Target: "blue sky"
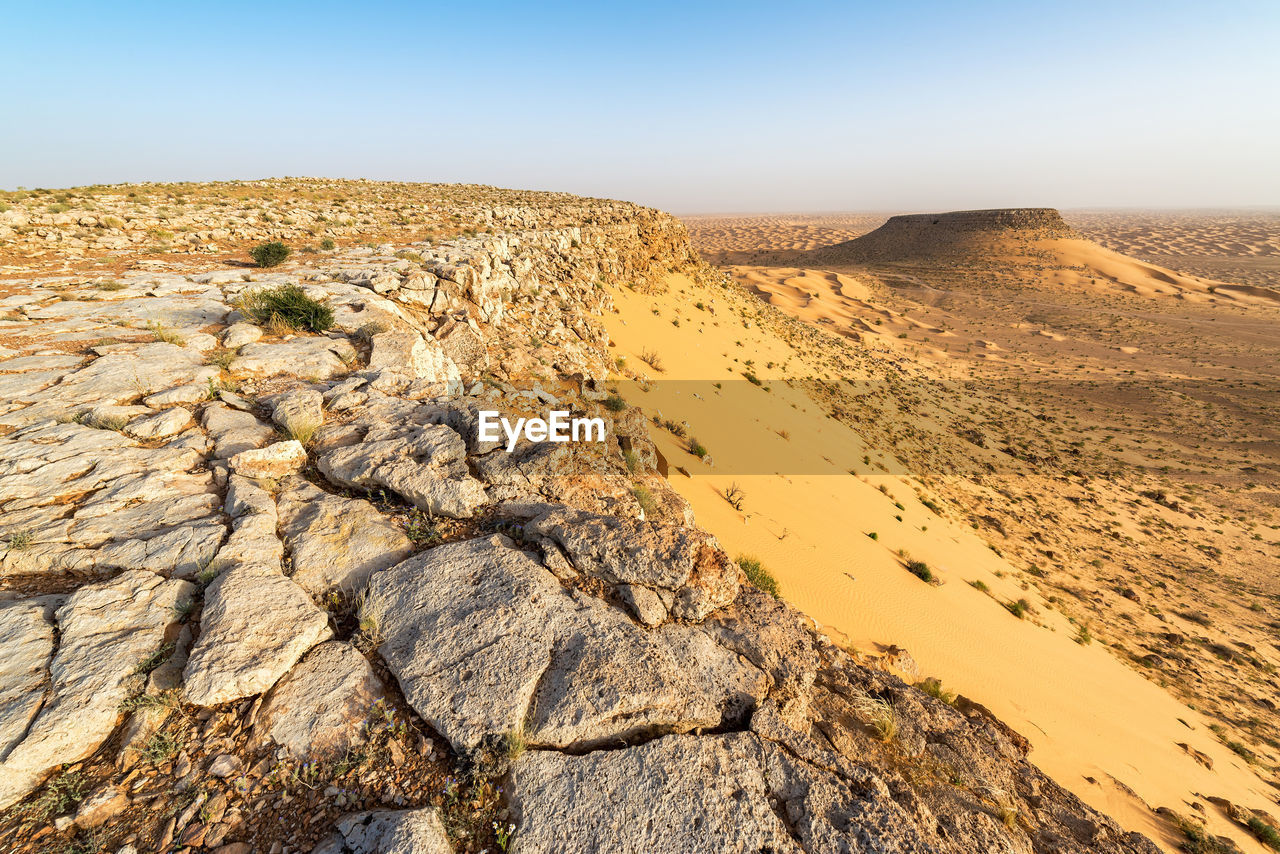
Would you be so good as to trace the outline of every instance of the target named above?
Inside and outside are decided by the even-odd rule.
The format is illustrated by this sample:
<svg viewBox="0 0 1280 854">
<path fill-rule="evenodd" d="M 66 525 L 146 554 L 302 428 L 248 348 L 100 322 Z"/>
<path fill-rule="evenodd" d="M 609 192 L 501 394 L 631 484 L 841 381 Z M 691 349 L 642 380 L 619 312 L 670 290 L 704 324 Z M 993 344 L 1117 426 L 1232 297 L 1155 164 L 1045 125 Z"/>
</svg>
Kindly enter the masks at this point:
<svg viewBox="0 0 1280 854">
<path fill-rule="evenodd" d="M 679 212 L 942 209 L 999 206 L 1219 206 L 1280 205 L 1280 2 L 1024 3 L 451 3 L 11 3 L 4 12 L 0 94 L 0 187 L 54 187 L 139 180 L 192 180 L 300 175 L 486 183 L 630 199 Z"/>
</svg>

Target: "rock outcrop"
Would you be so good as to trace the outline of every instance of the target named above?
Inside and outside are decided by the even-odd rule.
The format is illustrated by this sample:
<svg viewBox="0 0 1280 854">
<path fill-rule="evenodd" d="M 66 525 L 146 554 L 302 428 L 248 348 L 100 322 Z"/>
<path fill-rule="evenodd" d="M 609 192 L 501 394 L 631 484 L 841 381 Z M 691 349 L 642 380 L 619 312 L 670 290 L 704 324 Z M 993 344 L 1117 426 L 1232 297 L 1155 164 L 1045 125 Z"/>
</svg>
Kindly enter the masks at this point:
<svg viewBox="0 0 1280 854">
<path fill-rule="evenodd" d="M 649 851 L 1155 852 L 1154 846 L 1085 806 L 1027 762 L 1025 744 L 976 706 L 949 706 L 854 660 L 786 604 L 754 589 L 663 478 L 641 414 L 608 398 L 604 381 L 616 365 L 597 316 L 611 309 L 614 284 L 650 287 L 673 268 L 696 272 L 682 225 L 664 214 L 624 203 L 502 190 L 345 182 L 265 182 L 271 192 L 305 189 L 286 214 L 272 194 L 273 227 L 243 206 L 175 208 L 166 228 L 186 228 L 182 259 L 261 238 L 348 238 L 355 213 L 375 211 L 393 235 L 402 221 L 440 228 L 437 238 L 309 253 L 274 270 L 161 268 L 149 259 L 112 279 L 51 275 L 12 281 L 0 304 L 0 722 L 0 808 L 0 848 L 72 842 L 78 825 L 115 850 L 384 852 L 511 851 Z M 69 218 L 24 207 L 0 214 L 0 241 L 88 255 L 126 251 L 160 223 L 118 192 Z M 606 441 L 576 448 L 523 441 L 511 452 L 477 434 L 480 409 L 530 413 L 551 407 L 606 418 Z M 332 311 L 333 326 L 319 333 L 250 314 L 245 294 L 290 285 Z"/>
</svg>

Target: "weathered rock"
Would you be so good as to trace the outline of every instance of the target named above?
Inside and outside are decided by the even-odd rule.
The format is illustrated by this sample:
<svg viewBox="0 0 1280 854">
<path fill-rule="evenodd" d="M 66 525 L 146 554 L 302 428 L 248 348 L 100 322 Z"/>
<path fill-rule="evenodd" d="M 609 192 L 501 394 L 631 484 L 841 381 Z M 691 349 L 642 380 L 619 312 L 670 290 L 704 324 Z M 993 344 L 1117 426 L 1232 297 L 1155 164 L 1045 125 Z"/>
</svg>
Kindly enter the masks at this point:
<svg viewBox="0 0 1280 854">
<path fill-rule="evenodd" d="M 347 371 L 350 364 L 354 364 L 358 354 L 347 340 L 323 337 L 302 336 L 277 342 L 260 342 L 244 345 L 234 365 L 236 372 L 265 377 L 286 374 L 309 380 L 324 380 Z"/>
<path fill-rule="evenodd" d="M 215 442 L 215 457 L 219 459 L 228 459 L 242 451 L 263 447 L 275 437 L 275 430 L 249 413 L 231 408 L 220 402 L 207 407 L 203 414 L 203 425 Z"/>
<path fill-rule="evenodd" d="M 49 663 L 54 650 L 54 630 L 46 616 L 47 603 L 40 600 L 0 603 L 0 761 L 4 760 L 10 749 L 22 739 L 43 702 L 42 686 L 47 676 Z"/>
<path fill-rule="evenodd" d="M 617 587 L 617 591 L 620 597 L 640 622 L 647 626 L 655 626 L 660 624 L 667 618 L 667 610 L 656 593 L 649 588 L 637 585 L 624 584 Z"/>
<path fill-rule="evenodd" d="M 245 322 L 238 322 L 233 324 L 225 330 L 222 336 L 222 346 L 233 350 L 258 341 L 263 335 L 262 329 L 255 325 Z"/>
<path fill-rule="evenodd" d="M 331 636 L 326 613 L 315 606 L 302 588 L 272 568 L 256 564 L 242 564 L 220 574 L 206 590 L 200 633 L 184 672 L 186 698 L 195 705 L 209 706 L 262 693 L 276 683 L 303 655 L 317 643 Z"/>
<path fill-rule="evenodd" d="M 130 801 L 126 792 L 114 785 L 107 785 L 91 794 L 81 802 L 76 811 L 74 819 L 76 826 L 82 829 L 91 829 L 99 827 L 117 815 L 129 806 Z"/>
<path fill-rule="evenodd" d="M 289 435 L 296 438 L 303 434 L 313 433 L 323 424 L 324 418 L 322 406 L 323 400 L 321 393 L 312 389 L 300 388 L 283 394 L 272 400 L 273 413 L 271 419 Z"/>
<path fill-rule="evenodd" d="M 741 572 L 720 548 L 714 537 L 698 530 L 623 519 L 561 508 L 534 519 L 525 528 L 531 533 L 548 537 L 561 546 L 579 571 L 597 576 L 613 584 L 643 585 L 671 591 L 675 597 L 669 609 L 676 618 L 698 620 L 732 602 L 740 589 Z"/>
<path fill-rule="evenodd" d="M 461 379 L 457 367 L 435 339 L 424 339 L 421 335 L 411 332 L 386 332 L 375 335 L 372 340 L 372 350 L 368 367 L 370 371 L 391 370 L 434 384 L 441 384 L 444 394 L 458 394 L 461 390 Z"/>
<path fill-rule="evenodd" d="M 128 571 L 112 580 L 80 588 L 56 612 L 60 642 L 49 668 L 50 684 L 45 693 L 43 705 L 22 741 L 13 747 L 0 765 L 0 808 L 9 806 L 59 764 L 77 761 L 90 755 L 114 729 L 120 703 L 143 685 L 144 678 L 137 672 L 139 663 L 160 649 L 166 628 L 178 620 L 182 607 L 194 593 L 194 586 L 181 580 L 165 580 L 151 572 Z"/>
<path fill-rule="evenodd" d="M 385 487 L 397 493 L 418 507 L 431 513 L 465 519 L 487 500 L 483 485 L 470 475 L 466 462 L 466 447 L 461 437 L 449 427 L 441 424 L 422 425 L 377 425 L 368 430 L 362 442 L 324 452 L 319 455 L 317 466 L 330 481 L 340 485 L 369 490 Z"/>
<path fill-rule="evenodd" d="M 511 803 L 519 833 L 518 850 L 524 854 L 610 851 L 640 854 L 720 854 L 727 851 L 758 852 L 802 852 L 771 805 L 764 747 L 756 736 L 741 733 L 719 736 L 667 736 L 639 747 L 571 756 L 542 751 L 527 752 L 514 766 Z M 923 850 L 907 848 L 861 848 L 852 850 Z"/>
<path fill-rule="evenodd" d="M 437 338 L 444 352 L 458 367 L 459 371 L 473 377 L 482 373 L 489 367 L 489 357 L 483 336 L 471 325 L 466 323 L 456 323 L 439 332 Z"/>
<path fill-rule="evenodd" d="M 297 439 L 274 443 L 264 448 L 241 451 L 230 458 L 230 466 L 233 471 L 242 476 L 252 478 L 280 478 L 301 470 L 307 465 L 307 455 L 305 447 Z"/>
<path fill-rule="evenodd" d="M 162 439 L 178 434 L 193 423 L 191 411 L 179 406 L 163 410 L 158 413 L 137 418 L 125 426 L 124 431 L 127 435 L 144 440 Z"/>
<path fill-rule="evenodd" d="M 259 713 L 256 725 L 264 735 L 298 760 L 317 759 L 323 761 L 341 756 L 347 751 L 364 743 L 371 708 L 386 696 L 383 687 L 366 659 L 348 644 L 332 640 L 318 645 L 270 691 Z"/>
<path fill-rule="evenodd" d="M 312 854 L 453 854 L 453 850 L 437 810 L 433 808 L 424 808 L 419 810 L 362 812 L 346 816 L 339 821 L 332 836 L 313 849 Z"/>
<path fill-rule="evenodd" d="M 334 588 L 352 591 L 362 590 L 371 574 L 400 562 L 413 551 L 412 543 L 398 526 L 380 513 L 367 501 L 344 498 L 327 493 L 302 478 L 290 478 L 283 486 L 278 498 L 281 527 L 292 558 L 292 579 L 313 595 L 318 596 Z"/>
<path fill-rule="evenodd" d="M 551 573 L 500 536 L 440 546 L 372 577 L 369 597 L 383 612 L 381 653 L 414 709 L 460 751 L 473 750 L 484 738 L 526 728 L 530 744 L 579 747 L 622 740 L 655 731 L 682 731 L 715 726 L 741 718 L 764 691 L 764 675 L 695 629 L 673 624 L 655 632 L 643 630 L 617 609 L 591 597 L 566 592 Z"/>
</svg>

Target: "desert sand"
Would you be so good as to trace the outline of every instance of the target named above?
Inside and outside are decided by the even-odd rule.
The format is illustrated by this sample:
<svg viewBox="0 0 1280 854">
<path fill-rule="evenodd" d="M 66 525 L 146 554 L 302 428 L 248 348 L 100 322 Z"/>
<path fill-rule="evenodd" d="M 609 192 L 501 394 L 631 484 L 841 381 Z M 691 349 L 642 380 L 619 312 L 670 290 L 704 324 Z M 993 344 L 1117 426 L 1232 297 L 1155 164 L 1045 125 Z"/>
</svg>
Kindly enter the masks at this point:
<svg viewBox="0 0 1280 854">
<path fill-rule="evenodd" d="M 940 258 L 862 268 L 841 261 L 839 249 L 797 247 L 811 239 L 808 222 L 789 237 L 785 217 L 719 226 L 695 219 L 689 226 L 708 258 L 758 258 L 766 262 L 732 267 L 733 285 L 676 278 L 665 293 L 616 292 L 617 314 L 606 318 L 626 375 L 656 381 L 626 393 L 663 423 L 652 430 L 671 466 L 670 479 L 728 551 L 754 554 L 777 575 L 784 596 L 847 646 L 875 659 L 894 643 L 911 654 L 885 657 L 914 681 L 930 676 L 988 707 L 1033 744 L 1032 759 L 1088 802 L 1175 851 L 1182 837 L 1154 808 L 1198 815 L 1247 851 L 1267 851 L 1207 797 L 1273 811 L 1274 625 L 1266 620 L 1276 600 L 1274 487 L 1255 465 L 1275 457 L 1276 299 L 1266 287 L 1238 287 L 1128 257 L 1077 235 L 986 247 L 981 265 Z M 927 584 L 906 570 L 907 558 L 926 563 L 939 583 Z M 688 453 L 690 435 L 709 450 L 711 464 Z M 735 484 L 745 496 L 738 511 L 724 496 Z M 1021 620 L 1008 607 L 1021 600 L 1026 609 Z M 753 228 L 761 249 L 746 245 Z"/>
</svg>

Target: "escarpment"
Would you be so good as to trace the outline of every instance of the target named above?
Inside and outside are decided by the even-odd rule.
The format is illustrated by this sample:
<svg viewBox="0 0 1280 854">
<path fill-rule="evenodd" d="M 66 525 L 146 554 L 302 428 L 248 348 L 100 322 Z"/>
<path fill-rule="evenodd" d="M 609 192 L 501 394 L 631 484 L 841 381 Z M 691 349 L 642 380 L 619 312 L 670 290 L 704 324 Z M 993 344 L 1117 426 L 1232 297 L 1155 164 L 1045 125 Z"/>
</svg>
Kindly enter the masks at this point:
<svg viewBox="0 0 1280 854">
<path fill-rule="evenodd" d="M 610 396 L 608 339 L 596 317 L 612 308 L 611 288 L 653 286 L 671 269 L 697 271 L 678 221 L 658 211 L 557 195 L 440 187 L 413 199 L 433 216 L 442 210 L 460 233 L 399 243 L 317 251 L 270 270 L 212 265 L 196 250 L 156 268 L 9 278 L 0 302 L 0 848 L 53 851 L 89 836 L 112 851 L 724 851 L 1155 852 L 1155 845 L 1090 809 L 1027 762 L 1026 746 L 976 705 L 948 705 L 879 670 L 867 669 L 834 644 L 809 619 L 752 586 L 660 474 L 643 414 Z M 511 452 L 480 434 L 478 411 L 533 414 L 553 407 L 607 422 L 605 441 L 560 445 L 522 440 Z M 328 222 L 326 192 L 352 196 L 354 208 L 405 218 L 395 186 L 282 182 L 294 194 L 295 222 Z M 123 234 L 73 236 L 85 217 L 40 225 L 87 253 L 121 251 L 129 229 L 115 229 L 112 198 L 101 199 L 95 220 Z M 295 324 L 282 306 L 276 313 L 254 314 L 263 294 L 284 293 L 332 311 L 331 323 Z M 195 236 L 219 227 L 216 213 L 190 212 Z"/>
</svg>

